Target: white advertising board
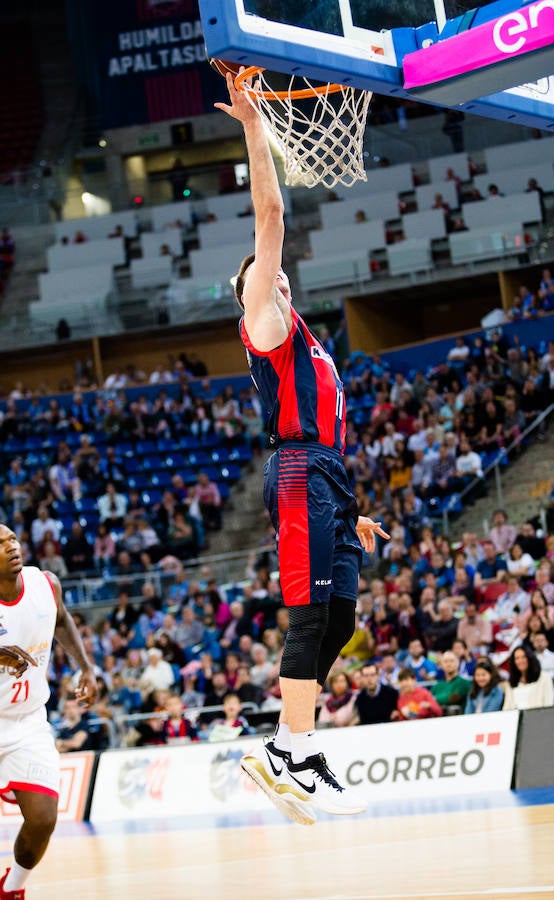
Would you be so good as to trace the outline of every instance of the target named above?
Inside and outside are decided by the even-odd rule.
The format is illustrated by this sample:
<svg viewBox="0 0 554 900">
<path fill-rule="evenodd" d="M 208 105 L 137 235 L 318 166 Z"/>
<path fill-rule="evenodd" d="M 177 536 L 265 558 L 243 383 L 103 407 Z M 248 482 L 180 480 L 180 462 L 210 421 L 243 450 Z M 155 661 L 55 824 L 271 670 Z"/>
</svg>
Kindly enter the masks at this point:
<svg viewBox="0 0 554 900">
<path fill-rule="evenodd" d="M 338 778 L 351 784 L 373 802 L 421 797 L 426 798 L 508 790 L 511 784 L 519 713 L 514 711 L 413 722 L 320 731 L 321 746 Z M 268 809 L 268 800 L 239 769 L 240 756 L 260 746 L 261 738 L 250 738 L 227 743 L 145 748 L 105 752 L 100 759 L 90 817 L 92 822 L 131 819 L 213 814 L 227 814 Z"/>
<path fill-rule="evenodd" d="M 75 752 L 61 755 L 60 762 L 60 780 L 58 814 L 58 822 L 70 822 L 82 821 L 86 804 L 95 754 L 91 752 Z M 18 805 L 0 800 L 0 824 L 11 824 L 20 825 L 23 820 Z"/>
</svg>

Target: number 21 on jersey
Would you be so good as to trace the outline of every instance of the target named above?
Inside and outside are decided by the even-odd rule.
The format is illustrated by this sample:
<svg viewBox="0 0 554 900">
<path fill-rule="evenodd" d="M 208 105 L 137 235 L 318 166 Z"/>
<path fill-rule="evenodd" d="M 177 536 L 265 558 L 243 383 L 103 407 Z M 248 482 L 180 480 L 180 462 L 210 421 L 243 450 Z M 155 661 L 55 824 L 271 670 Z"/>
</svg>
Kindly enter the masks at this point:
<svg viewBox="0 0 554 900">
<path fill-rule="evenodd" d="M 13 704 L 27 701 L 29 697 L 29 683 L 28 679 L 23 681 L 17 681 L 12 684 L 13 695 L 10 702 Z"/>
</svg>

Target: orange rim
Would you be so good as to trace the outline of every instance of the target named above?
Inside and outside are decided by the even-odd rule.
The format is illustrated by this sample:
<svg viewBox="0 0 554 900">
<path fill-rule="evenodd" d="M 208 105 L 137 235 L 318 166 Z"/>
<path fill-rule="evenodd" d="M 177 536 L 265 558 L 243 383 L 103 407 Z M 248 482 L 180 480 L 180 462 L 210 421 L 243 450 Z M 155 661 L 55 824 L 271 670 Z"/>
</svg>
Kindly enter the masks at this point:
<svg viewBox="0 0 554 900">
<path fill-rule="evenodd" d="M 236 76 L 234 84 L 236 89 L 241 91 L 248 92 L 260 96 L 269 101 L 277 99 L 285 99 L 289 98 L 293 100 L 304 99 L 323 94 L 330 94 L 338 92 L 342 90 L 343 86 L 339 84 L 331 84 L 291 91 L 255 91 L 245 83 L 247 79 L 252 78 L 264 71 L 265 67 L 250 66 L 241 73 Z"/>
</svg>

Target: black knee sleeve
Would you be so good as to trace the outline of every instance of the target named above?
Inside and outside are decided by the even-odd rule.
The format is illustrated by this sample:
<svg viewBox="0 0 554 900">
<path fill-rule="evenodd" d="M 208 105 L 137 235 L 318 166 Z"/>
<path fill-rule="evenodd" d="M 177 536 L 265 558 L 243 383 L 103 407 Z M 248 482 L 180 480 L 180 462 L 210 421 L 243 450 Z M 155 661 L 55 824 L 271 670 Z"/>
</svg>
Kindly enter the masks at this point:
<svg viewBox="0 0 554 900">
<path fill-rule="evenodd" d="M 280 669 L 280 676 L 287 678 L 306 680 L 315 680 L 317 676 L 318 662 L 322 640 L 328 626 L 329 612 L 328 604 L 322 603 L 305 606 L 295 607 L 289 607 L 289 624 Z"/>
<path fill-rule="evenodd" d="M 343 597 L 332 596 L 329 605 L 329 616 L 327 628 L 322 640 L 319 655 L 317 673 L 317 682 L 322 686 L 324 685 L 330 670 L 341 650 L 353 635 L 355 628 L 355 603 Z"/>
</svg>

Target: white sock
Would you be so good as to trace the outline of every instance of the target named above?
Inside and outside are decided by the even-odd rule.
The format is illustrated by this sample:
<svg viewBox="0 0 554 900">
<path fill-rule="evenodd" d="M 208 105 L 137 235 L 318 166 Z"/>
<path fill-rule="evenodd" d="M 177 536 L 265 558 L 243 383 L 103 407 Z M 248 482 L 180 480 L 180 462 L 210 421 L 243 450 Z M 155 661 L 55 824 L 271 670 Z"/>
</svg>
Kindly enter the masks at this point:
<svg viewBox="0 0 554 900">
<path fill-rule="evenodd" d="M 6 892 L 12 892 L 23 888 L 32 870 L 27 869 L 17 864 L 14 859 L 11 864 L 9 873 L 3 886 L 3 890 Z"/>
<path fill-rule="evenodd" d="M 276 730 L 273 738 L 273 742 L 276 748 L 284 752 L 291 752 L 291 745 L 290 730 L 288 725 L 284 723 L 279 723 L 276 728 Z"/>
<path fill-rule="evenodd" d="M 318 753 L 318 742 L 315 730 L 301 733 L 290 733 L 291 748 L 292 762 L 296 764 L 304 762 L 307 757 L 314 755 Z"/>
</svg>

